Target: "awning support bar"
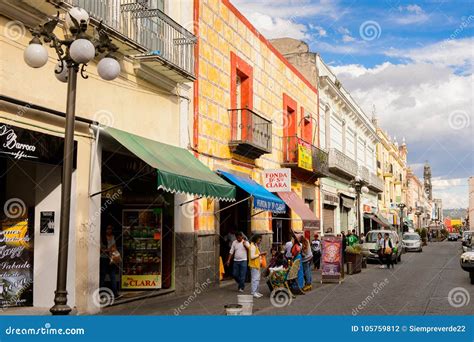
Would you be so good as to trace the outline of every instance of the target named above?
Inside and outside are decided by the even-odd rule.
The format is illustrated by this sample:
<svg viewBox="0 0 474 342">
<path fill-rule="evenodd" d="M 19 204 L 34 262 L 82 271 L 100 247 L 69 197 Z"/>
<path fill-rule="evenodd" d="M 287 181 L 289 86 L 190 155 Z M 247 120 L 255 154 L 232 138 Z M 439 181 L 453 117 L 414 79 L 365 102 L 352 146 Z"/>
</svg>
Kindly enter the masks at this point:
<svg viewBox="0 0 474 342">
<path fill-rule="evenodd" d="M 246 201 L 252 197 L 253 196 L 248 196 L 247 198 L 243 199 L 232 204 L 222 209 L 220 209 L 214 212 L 214 215 L 229 208 L 234 206 L 242 202 Z"/>
<path fill-rule="evenodd" d="M 203 196 L 199 196 L 201 197 L 198 197 L 194 199 L 187 201 L 184 202 L 179 204 L 179 206 L 182 206 L 189 203 L 199 200 L 203 198 Z"/>
<path fill-rule="evenodd" d="M 260 211 L 255 213 L 250 216 L 251 217 L 258 215 L 266 211 L 267 210 L 262 210 Z"/>
</svg>

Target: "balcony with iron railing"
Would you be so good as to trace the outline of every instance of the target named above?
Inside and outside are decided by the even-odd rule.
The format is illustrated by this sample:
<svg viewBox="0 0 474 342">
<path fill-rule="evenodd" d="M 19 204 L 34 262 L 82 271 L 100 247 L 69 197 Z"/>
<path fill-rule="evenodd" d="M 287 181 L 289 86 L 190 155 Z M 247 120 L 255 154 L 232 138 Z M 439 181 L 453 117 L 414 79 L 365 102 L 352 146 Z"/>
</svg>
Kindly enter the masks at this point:
<svg viewBox="0 0 474 342">
<path fill-rule="evenodd" d="M 383 192 L 384 190 L 384 181 L 374 173 L 370 173 L 368 187 L 375 191 L 379 192 Z"/>
<path fill-rule="evenodd" d="M 333 173 L 344 177 L 350 179 L 354 178 L 358 172 L 358 167 L 357 162 L 352 159 L 340 151 L 332 147 L 329 151 L 329 157 L 328 161 L 329 166 L 329 170 Z"/>
<path fill-rule="evenodd" d="M 363 182 L 364 180 L 367 184 L 370 180 L 370 173 L 368 168 L 364 166 L 360 165 L 359 164 L 358 173 L 358 175 L 362 178 Z"/>
<path fill-rule="evenodd" d="M 84 8 L 89 14 L 93 25 L 102 22 L 103 28 L 108 31 L 110 36 L 122 42 L 122 44 L 116 44 L 121 48 L 122 52 L 176 82 L 187 82 L 195 79 L 194 66 L 194 45 L 196 41 L 196 37 L 158 8 L 152 8 L 151 1 L 147 0 L 66 0 L 62 1 L 53 0 L 54 3 L 59 3 Z"/>
<path fill-rule="evenodd" d="M 326 177 L 329 175 L 328 162 L 328 154 L 324 151 L 300 138 L 296 136 L 283 137 L 283 161 L 282 166 L 292 168 L 292 175 L 300 179 L 307 181 L 317 177 Z"/>
<path fill-rule="evenodd" d="M 231 139 L 229 143 L 229 146 L 232 152 L 251 159 L 255 159 L 264 154 L 272 152 L 272 125 L 271 121 L 258 114 L 253 110 L 246 108 L 240 108 L 238 109 L 230 109 L 228 110 L 231 117 Z"/>
</svg>

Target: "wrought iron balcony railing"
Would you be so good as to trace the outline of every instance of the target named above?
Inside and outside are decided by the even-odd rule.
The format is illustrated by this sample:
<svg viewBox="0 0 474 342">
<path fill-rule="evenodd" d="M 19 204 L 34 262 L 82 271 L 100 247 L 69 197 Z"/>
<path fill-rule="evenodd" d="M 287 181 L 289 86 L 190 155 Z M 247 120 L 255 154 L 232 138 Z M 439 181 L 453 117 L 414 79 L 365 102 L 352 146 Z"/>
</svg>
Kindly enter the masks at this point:
<svg viewBox="0 0 474 342">
<path fill-rule="evenodd" d="M 329 157 L 327 152 L 315 146 L 312 146 L 313 171 L 320 177 L 328 177 L 329 175 L 329 165 L 328 163 Z"/>
<path fill-rule="evenodd" d="M 364 166 L 360 165 L 358 169 L 359 176 L 363 179 L 361 180 L 363 180 L 368 183 L 370 180 L 370 173 L 368 168 Z"/>
<path fill-rule="evenodd" d="M 384 190 L 384 181 L 374 173 L 370 173 L 369 182 L 369 188 L 371 188 L 376 191 L 381 192 L 385 191 Z"/>
<path fill-rule="evenodd" d="M 230 109 L 228 110 L 231 116 L 231 139 L 229 143 L 232 152 L 236 153 L 248 158 L 255 159 L 266 153 L 271 153 L 272 149 L 272 125 L 271 121 L 258 114 L 252 110 L 247 108 L 241 108 L 237 109 Z"/>
<path fill-rule="evenodd" d="M 195 79 L 194 68 L 194 45 L 197 39 L 194 35 L 160 10 L 149 6 L 150 0 L 64 0 L 67 4 L 84 8 L 92 18 L 102 22 L 102 24 L 130 40 L 138 46 L 138 50 L 133 48 L 129 50 L 136 52 L 142 61 L 151 63 L 158 62 L 161 67 L 166 67 L 165 75 L 172 79 L 180 81 L 190 81 Z"/>
<path fill-rule="evenodd" d="M 346 177 L 352 178 L 356 176 L 358 171 L 358 167 L 357 163 L 352 159 L 340 151 L 332 147 L 329 151 L 329 170 L 334 173 L 339 174 Z"/>
<path fill-rule="evenodd" d="M 324 151 L 296 136 L 288 136 L 283 138 L 283 165 L 291 168 L 295 171 L 292 173 L 296 176 L 307 177 L 309 173 L 313 176 L 321 177 L 325 177 L 329 175 L 328 162 L 328 154 Z"/>
</svg>

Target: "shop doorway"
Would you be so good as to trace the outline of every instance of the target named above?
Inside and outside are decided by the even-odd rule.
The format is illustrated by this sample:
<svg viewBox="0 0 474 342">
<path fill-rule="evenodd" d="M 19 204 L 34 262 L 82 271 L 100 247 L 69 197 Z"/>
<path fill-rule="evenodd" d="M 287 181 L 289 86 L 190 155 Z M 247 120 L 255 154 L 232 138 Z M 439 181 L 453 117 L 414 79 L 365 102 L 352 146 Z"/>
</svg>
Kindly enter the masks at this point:
<svg viewBox="0 0 474 342">
<path fill-rule="evenodd" d="M 323 212 L 323 230 L 324 234 L 335 234 L 335 209 L 336 207 L 325 204 L 324 203 Z"/>
<path fill-rule="evenodd" d="M 272 213 L 272 224 L 273 240 L 272 247 L 280 248 L 285 245 L 285 243 L 289 241 L 291 237 L 291 223 L 290 216 L 289 212 L 284 214 L 280 214 Z"/>
<path fill-rule="evenodd" d="M 235 233 L 238 231 L 242 232 L 247 239 L 251 238 L 250 234 L 251 232 L 250 226 L 251 218 L 251 200 L 246 192 L 237 187 L 236 190 L 236 202 L 220 202 L 219 223 L 219 243 L 220 257 L 224 265 L 224 280 L 232 278 L 232 263 L 228 266 L 225 264 L 229 254 L 232 243 L 235 239 Z M 240 203 L 234 204 L 240 201 Z"/>
<path fill-rule="evenodd" d="M 114 292 L 120 292 L 125 298 L 146 295 L 145 291 L 164 289 L 171 289 L 173 282 L 173 251 L 174 231 L 173 227 L 174 219 L 174 195 L 157 189 L 157 174 L 156 170 L 124 149 L 116 147 L 114 151 L 104 148 L 102 155 L 101 177 L 102 181 L 101 204 L 101 242 L 100 275 L 101 287 L 108 287 Z M 120 262 L 112 262 L 112 257 L 113 241 L 120 256 Z"/>
</svg>

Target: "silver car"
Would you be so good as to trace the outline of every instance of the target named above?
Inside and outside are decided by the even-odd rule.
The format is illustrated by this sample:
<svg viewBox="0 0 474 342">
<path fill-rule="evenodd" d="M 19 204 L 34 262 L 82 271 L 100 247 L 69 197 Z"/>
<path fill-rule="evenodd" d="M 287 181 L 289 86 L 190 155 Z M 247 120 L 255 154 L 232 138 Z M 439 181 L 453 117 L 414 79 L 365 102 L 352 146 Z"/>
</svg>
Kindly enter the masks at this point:
<svg viewBox="0 0 474 342">
<path fill-rule="evenodd" d="M 422 242 L 420 237 L 418 233 L 404 233 L 402 239 L 402 246 L 405 252 L 406 251 L 413 251 L 422 252 Z"/>
<path fill-rule="evenodd" d="M 383 238 L 385 233 L 388 233 L 391 240 L 394 248 L 398 251 L 392 255 L 392 260 L 396 263 L 401 261 L 402 247 L 400 239 L 396 231 L 388 230 L 372 230 L 367 233 L 364 243 L 362 245 L 362 254 L 369 260 L 379 260 L 377 245 L 377 237 L 380 232 Z"/>
</svg>

